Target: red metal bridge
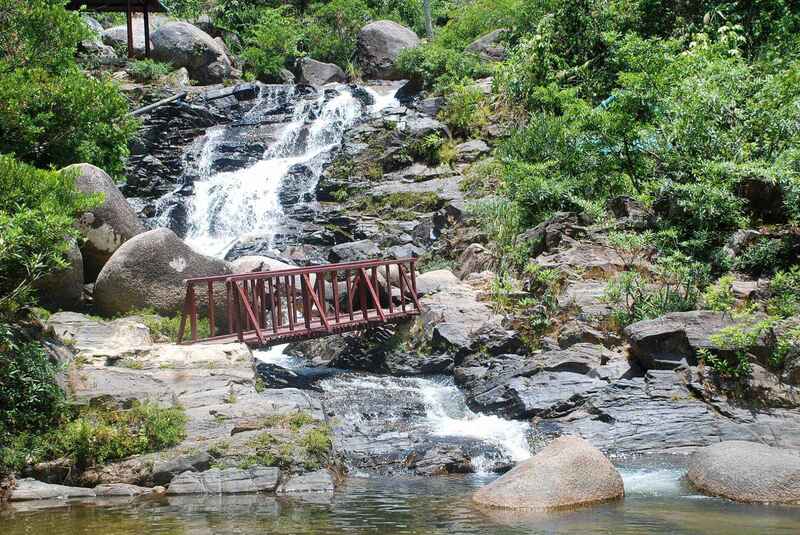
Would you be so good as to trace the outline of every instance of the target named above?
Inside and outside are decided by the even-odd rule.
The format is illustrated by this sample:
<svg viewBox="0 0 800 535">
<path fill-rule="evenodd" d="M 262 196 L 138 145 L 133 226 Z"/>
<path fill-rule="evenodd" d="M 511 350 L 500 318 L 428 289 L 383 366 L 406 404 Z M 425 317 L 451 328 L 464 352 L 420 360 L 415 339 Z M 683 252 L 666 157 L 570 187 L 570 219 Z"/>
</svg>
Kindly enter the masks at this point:
<svg viewBox="0 0 800 535">
<path fill-rule="evenodd" d="M 419 314 L 420 308 L 416 286 L 415 259 L 375 260 L 268 271 L 187 279 L 185 300 L 178 336 L 178 343 L 220 343 L 238 341 L 254 346 L 268 346 L 363 329 L 375 325 L 396 322 Z"/>
</svg>

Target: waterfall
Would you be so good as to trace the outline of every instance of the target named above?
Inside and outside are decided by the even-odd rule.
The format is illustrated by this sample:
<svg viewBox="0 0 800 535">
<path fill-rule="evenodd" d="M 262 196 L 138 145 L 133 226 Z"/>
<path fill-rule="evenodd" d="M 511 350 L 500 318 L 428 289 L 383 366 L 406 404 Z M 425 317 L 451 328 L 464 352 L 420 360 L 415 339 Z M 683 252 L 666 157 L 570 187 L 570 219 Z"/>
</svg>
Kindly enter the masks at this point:
<svg viewBox="0 0 800 535">
<path fill-rule="evenodd" d="M 260 160 L 247 168 L 226 172 L 212 172 L 212 161 L 216 157 L 220 144 L 226 140 L 232 127 L 219 127 L 208 130 L 197 166 L 199 178 L 194 182 L 194 193 L 188 207 L 186 242 L 196 250 L 212 256 L 224 257 L 231 245 L 244 236 L 257 235 L 270 246 L 272 238 L 284 222 L 285 216 L 278 194 L 291 178 L 289 171 L 300 166 L 308 176 L 302 187 L 303 197 L 312 197 L 318 180 L 332 150 L 341 143 L 343 133 L 367 110 L 345 85 L 321 90 L 310 99 L 298 94 L 296 89 L 289 90 L 289 99 L 294 101 L 294 109 L 289 122 L 283 128 L 277 141 L 266 148 Z M 286 87 L 280 90 L 267 86 L 260 93 L 256 104 L 239 123 L 257 124 L 286 104 Z M 378 105 L 384 106 L 396 101 L 383 98 Z"/>
</svg>

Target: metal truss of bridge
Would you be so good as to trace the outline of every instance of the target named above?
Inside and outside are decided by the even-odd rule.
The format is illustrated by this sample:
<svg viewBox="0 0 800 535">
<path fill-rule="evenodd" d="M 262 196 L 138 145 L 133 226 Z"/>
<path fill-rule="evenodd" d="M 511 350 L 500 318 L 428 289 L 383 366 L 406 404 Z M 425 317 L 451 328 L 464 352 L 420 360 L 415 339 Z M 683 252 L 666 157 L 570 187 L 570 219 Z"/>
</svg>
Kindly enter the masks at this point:
<svg viewBox="0 0 800 535">
<path fill-rule="evenodd" d="M 184 306 L 178 336 L 178 343 L 221 343 L 238 341 L 253 346 L 263 347 L 337 334 L 400 321 L 419 314 L 420 308 L 416 286 L 415 259 L 375 260 L 268 271 L 187 279 Z"/>
</svg>

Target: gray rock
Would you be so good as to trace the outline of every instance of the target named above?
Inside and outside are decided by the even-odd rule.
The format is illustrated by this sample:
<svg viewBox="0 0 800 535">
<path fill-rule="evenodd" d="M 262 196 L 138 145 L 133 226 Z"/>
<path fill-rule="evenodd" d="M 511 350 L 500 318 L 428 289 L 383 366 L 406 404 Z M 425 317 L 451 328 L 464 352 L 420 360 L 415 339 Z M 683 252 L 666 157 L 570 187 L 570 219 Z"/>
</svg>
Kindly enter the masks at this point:
<svg viewBox="0 0 800 535">
<path fill-rule="evenodd" d="M 450 270 L 444 269 L 425 272 L 416 277 L 417 292 L 421 295 L 426 295 L 438 292 L 460 284 L 459 280 Z"/>
<path fill-rule="evenodd" d="M 395 61 L 402 50 L 415 47 L 419 44 L 419 38 L 413 31 L 392 21 L 382 20 L 369 23 L 361 29 L 357 37 L 357 60 L 361 67 L 366 78 L 398 80 L 400 75 L 395 70 Z"/>
<path fill-rule="evenodd" d="M 271 271 L 289 269 L 296 267 L 272 258 L 264 256 L 242 256 L 233 261 L 231 265 L 234 273 L 245 273 Z"/>
<path fill-rule="evenodd" d="M 300 72 L 299 83 L 316 86 L 320 86 L 331 83 L 347 83 L 347 77 L 343 70 L 338 66 L 334 64 L 321 62 L 310 58 L 302 58 L 299 62 L 299 70 Z"/>
<path fill-rule="evenodd" d="M 444 105 L 445 101 L 444 97 L 430 97 L 420 101 L 417 105 L 417 109 L 424 114 L 432 117 L 436 117 L 441 109 Z"/>
<path fill-rule="evenodd" d="M 85 14 L 82 14 L 82 19 L 86 24 L 92 32 L 94 32 L 98 37 L 104 32 L 104 27 L 95 19 Z"/>
<path fill-rule="evenodd" d="M 795 451 L 771 447 L 761 443 L 740 441 L 726 441 L 703 448 L 694 453 L 690 459 L 687 477 L 693 486 L 705 494 L 724 497 L 732 500 L 744 502 L 800 503 L 800 455 Z"/>
<path fill-rule="evenodd" d="M 184 278 L 231 274 L 232 270 L 227 262 L 202 255 L 194 251 L 170 230 L 162 228 L 143 233 L 130 240 L 117 250 L 99 275 L 94 290 L 95 305 L 100 312 L 109 316 L 125 313 L 133 309 L 151 308 L 162 315 L 172 316 L 182 310 L 185 289 Z M 215 295 L 215 304 L 225 304 L 224 288 L 219 287 L 220 295 Z M 205 293 L 199 292 L 198 302 L 202 304 Z M 224 313 L 217 316 L 224 317 Z"/>
<path fill-rule="evenodd" d="M 470 456 L 457 446 L 438 446 L 425 451 L 421 456 L 414 452 L 407 458 L 405 463 L 407 468 L 414 470 L 417 475 L 433 476 L 460 473 L 470 473 L 474 471 Z"/>
<path fill-rule="evenodd" d="M 62 499 L 94 497 L 96 492 L 92 489 L 78 487 L 74 487 L 44 483 L 31 478 L 25 478 L 17 481 L 16 486 L 12 492 L 9 501 L 14 502 L 47 499 Z"/>
<path fill-rule="evenodd" d="M 119 49 L 127 48 L 127 27 L 124 25 L 107 28 L 102 34 L 102 40 L 103 44 Z M 133 33 L 133 53 L 134 57 L 144 57 L 145 53 L 145 40 L 143 23 L 137 21 L 139 20 L 134 18 Z M 152 47 L 152 34 L 151 36 L 151 49 Z"/>
<path fill-rule="evenodd" d="M 723 328 L 738 324 L 727 313 L 709 311 L 692 311 L 667 314 L 657 319 L 641 321 L 630 325 L 623 332 L 631 347 L 631 355 L 646 369 L 673 369 L 686 364 L 693 365 L 697 363 L 697 350 L 702 348 L 709 349 L 718 349 L 711 341 L 711 336 Z"/>
<path fill-rule="evenodd" d="M 563 245 L 573 244 L 578 239 L 587 235 L 587 225 L 591 222 L 581 214 L 569 212 L 560 212 L 535 227 L 526 231 L 518 236 L 517 240 L 528 245 L 530 257 L 536 257 L 546 252 L 555 252 Z"/>
<path fill-rule="evenodd" d="M 50 273 L 43 278 L 36 281 L 35 285 L 38 295 L 39 303 L 43 306 L 54 309 L 73 310 L 79 308 L 82 304 L 84 281 L 84 275 L 83 258 L 76 242 L 72 241 L 66 255 L 68 265 L 66 269 Z"/>
<path fill-rule="evenodd" d="M 486 155 L 490 152 L 490 147 L 482 140 L 470 140 L 456 146 L 457 157 L 457 161 L 464 163 L 473 162 Z"/>
<path fill-rule="evenodd" d="M 331 248 L 329 256 L 330 262 L 335 263 L 350 262 L 360 260 L 364 260 L 377 258 L 381 255 L 381 251 L 373 241 L 369 240 L 362 240 L 358 241 L 339 244 Z"/>
<path fill-rule="evenodd" d="M 493 62 L 504 61 L 507 57 L 507 49 L 503 42 L 511 33 L 508 29 L 496 29 L 480 37 L 474 41 L 465 48 L 465 52 L 476 54 L 483 60 Z"/>
<path fill-rule="evenodd" d="M 198 28 L 186 22 L 179 21 L 166 23 L 153 33 L 151 37 L 154 47 L 152 55 L 155 60 L 171 63 L 175 68 L 185 67 L 193 79 L 204 84 L 219 83 L 230 76 L 233 70 L 232 64 L 224 48 L 209 35 Z"/>
<path fill-rule="evenodd" d="M 153 464 L 151 479 L 154 483 L 160 485 L 167 485 L 177 476 L 192 472 L 203 472 L 209 469 L 213 459 L 207 451 L 200 451 L 198 452 L 178 455 L 166 460 L 159 460 Z"/>
<path fill-rule="evenodd" d="M 480 273 L 487 270 L 491 270 L 495 267 L 497 262 L 494 256 L 486 247 L 478 243 L 473 243 L 468 246 L 461 255 L 458 262 L 459 267 L 456 274 L 459 278 L 463 279 L 468 275 L 475 273 Z"/>
<path fill-rule="evenodd" d="M 533 457 L 520 463 L 509 472 L 473 494 L 473 501 L 481 505 L 503 508 L 549 511 L 582 506 L 619 499 L 625 495 L 622 477 L 602 452 L 580 437 L 562 437 L 555 440 Z"/>
<path fill-rule="evenodd" d="M 93 352 L 109 350 L 113 351 L 119 348 L 133 348 L 140 349 L 153 344 L 149 329 L 136 318 L 121 318 L 110 321 L 102 321 L 79 313 L 69 312 L 57 312 L 48 318 L 46 325 L 61 342 L 79 351 L 89 351 Z"/>
<path fill-rule="evenodd" d="M 256 467 L 245 470 L 236 468 L 219 469 L 215 468 L 200 473 L 194 472 L 185 472 L 177 476 L 171 481 L 167 490 L 167 495 L 202 494 L 233 494 L 263 492 L 271 492 L 276 489 L 279 481 L 280 473 L 279 469 L 272 467 Z"/>
<path fill-rule="evenodd" d="M 152 488 L 120 483 L 116 483 L 114 484 L 104 484 L 96 486 L 94 489 L 96 496 L 101 497 L 114 497 L 127 496 L 131 497 L 149 494 L 153 492 Z"/>
<path fill-rule="evenodd" d="M 100 169 L 90 164 L 76 164 L 64 168 L 61 172 L 76 173 L 75 183 L 78 190 L 87 194 L 102 194 L 103 199 L 101 204 L 80 216 L 77 225 L 86 239 L 81 248 L 84 265 L 84 276 L 87 281 L 94 281 L 105 264 L 115 251 L 130 238 L 144 232 L 144 228 L 133 209 L 128 203 L 110 176 Z"/>
<path fill-rule="evenodd" d="M 330 493 L 335 490 L 335 486 L 333 478 L 328 470 L 322 469 L 310 473 L 292 477 L 279 488 L 278 493 L 286 495 L 312 493 Z"/>
<path fill-rule="evenodd" d="M 750 229 L 740 229 L 733 233 L 724 247 L 722 252 L 731 260 L 733 260 L 741 254 L 750 246 L 759 241 L 763 235 L 758 231 Z"/>
</svg>

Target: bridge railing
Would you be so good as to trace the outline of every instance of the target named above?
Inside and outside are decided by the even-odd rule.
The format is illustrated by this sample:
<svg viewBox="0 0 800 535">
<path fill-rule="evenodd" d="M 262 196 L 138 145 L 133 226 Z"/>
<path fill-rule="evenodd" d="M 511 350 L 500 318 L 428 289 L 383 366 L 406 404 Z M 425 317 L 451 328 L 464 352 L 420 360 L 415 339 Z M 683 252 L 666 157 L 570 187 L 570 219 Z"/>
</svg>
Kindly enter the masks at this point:
<svg viewBox="0 0 800 535">
<path fill-rule="evenodd" d="M 265 346 L 361 329 L 374 324 L 394 322 L 418 314 L 420 310 L 416 285 L 416 259 L 376 260 L 187 279 L 185 300 L 178 336 L 178 343 L 241 341 L 253 345 Z M 186 334 L 187 322 L 189 327 L 188 340 Z"/>
</svg>

